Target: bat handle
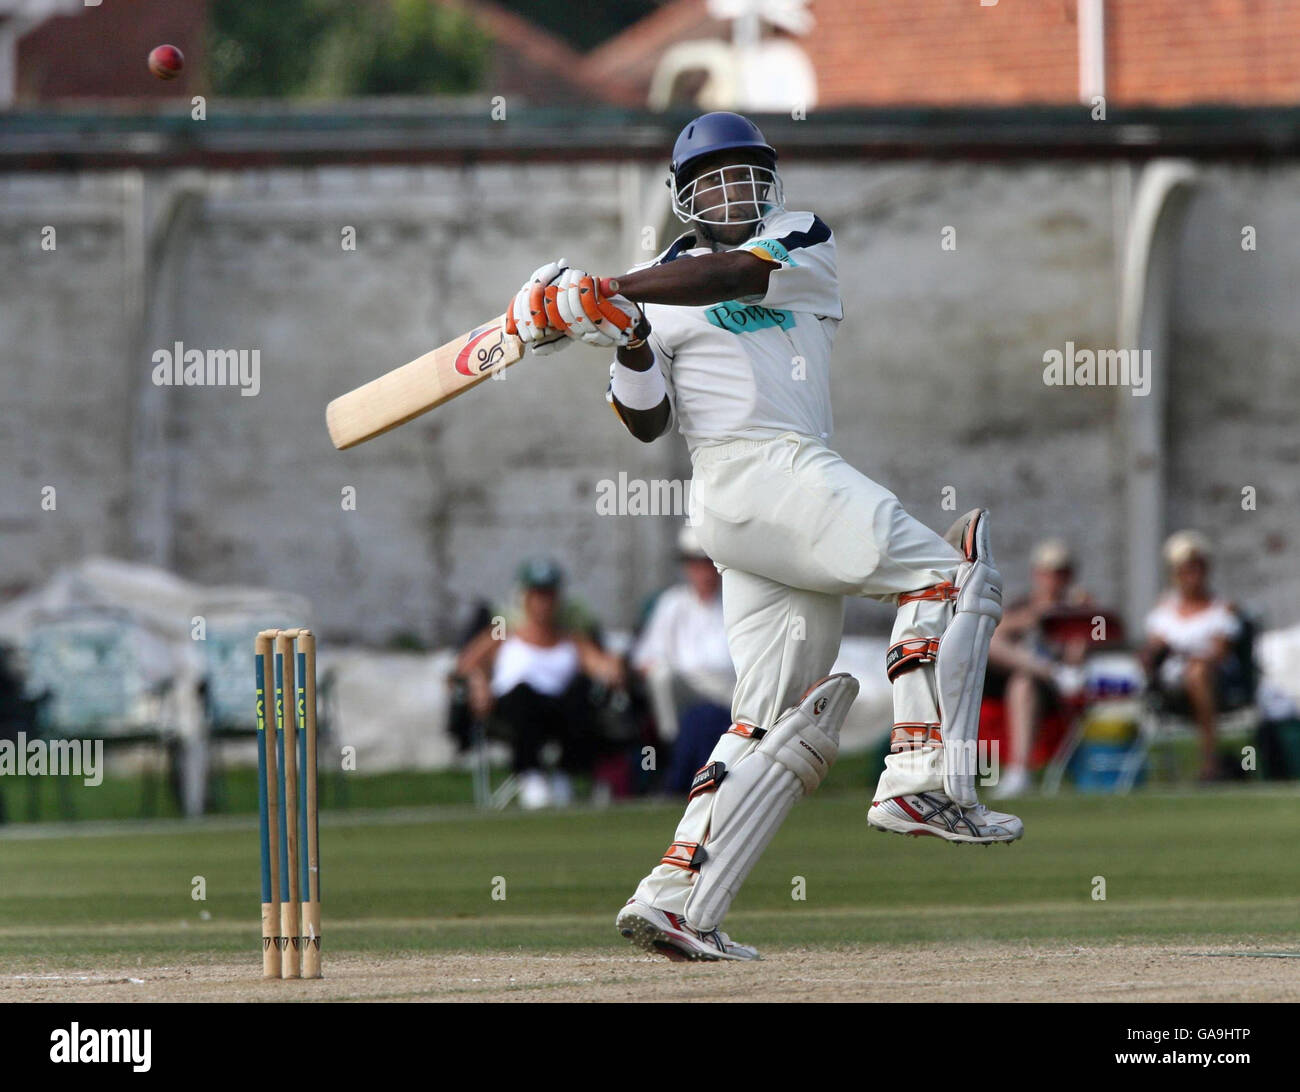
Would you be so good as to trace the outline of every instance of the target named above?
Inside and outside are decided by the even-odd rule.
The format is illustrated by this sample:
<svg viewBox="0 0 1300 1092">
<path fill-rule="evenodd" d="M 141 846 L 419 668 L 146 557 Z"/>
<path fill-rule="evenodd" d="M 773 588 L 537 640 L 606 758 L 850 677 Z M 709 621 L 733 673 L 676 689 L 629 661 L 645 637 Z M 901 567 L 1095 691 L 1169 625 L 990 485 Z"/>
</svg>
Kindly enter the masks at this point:
<svg viewBox="0 0 1300 1092">
<path fill-rule="evenodd" d="M 607 298 L 619 294 L 619 283 L 616 278 L 608 277 L 603 277 L 598 279 L 598 289 L 601 296 Z"/>
</svg>

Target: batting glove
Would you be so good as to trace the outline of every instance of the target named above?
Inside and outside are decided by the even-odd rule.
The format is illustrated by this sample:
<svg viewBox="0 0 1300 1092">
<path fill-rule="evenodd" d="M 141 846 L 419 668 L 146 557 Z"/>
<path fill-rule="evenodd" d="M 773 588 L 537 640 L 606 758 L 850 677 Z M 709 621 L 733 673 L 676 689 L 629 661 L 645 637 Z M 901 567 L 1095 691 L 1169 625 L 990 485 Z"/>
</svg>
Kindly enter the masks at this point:
<svg viewBox="0 0 1300 1092">
<path fill-rule="evenodd" d="M 601 290 L 601 280 L 581 270 L 570 268 L 563 271 L 555 283 L 556 289 L 553 308 L 548 297 L 547 306 L 548 320 L 552 326 L 564 330 L 568 337 L 600 348 L 616 348 L 638 339 L 643 340 L 650 328 L 639 305 L 620 295 Z"/>
<path fill-rule="evenodd" d="M 561 258 L 536 269 L 510 303 L 506 312 L 505 331 L 518 337 L 525 343 L 525 348 L 535 355 L 544 355 L 558 351 L 568 345 L 564 329 L 549 324 L 546 302 L 547 293 L 554 300 L 557 280 L 568 269 L 566 260 Z"/>
</svg>

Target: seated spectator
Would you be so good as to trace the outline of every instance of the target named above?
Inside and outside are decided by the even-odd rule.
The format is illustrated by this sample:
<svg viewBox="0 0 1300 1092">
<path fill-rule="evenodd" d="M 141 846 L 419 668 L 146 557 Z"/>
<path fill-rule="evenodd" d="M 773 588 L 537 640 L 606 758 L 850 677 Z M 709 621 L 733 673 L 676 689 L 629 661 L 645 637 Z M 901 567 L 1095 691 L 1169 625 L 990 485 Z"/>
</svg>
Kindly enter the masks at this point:
<svg viewBox="0 0 1300 1092">
<path fill-rule="evenodd" d="M 597 751 L 589 689 L 590 679 L 615 687 L 623 685 L 623 661 L 600 648 L 586 633 L 564 627 L 560 619 L 562 571 L 550 560 L 533 560 L 521 566 L 522 614 L 501 633 L 491 625 L 472 638 L 458 657 L 457 671 L 466 681 L 470 710 L 481 721 L 490 720 L 513 749 L 513 769 L 520 781 L 520 804 L 528 809 L 571 801 L 570 774 L 589 769 Z M 549 744 L 559 745 L 559 765 L 549 778 L 542 770 L 542 750 Z"/>
<path fill-rule="evenodd" d="M 719 737 L 731 726 L 730 700 L 736 681 L 726 635 L 721 595 L 721 576 L 700 545 L 693 528 L 687 525 L 679 533 L 678 549 L 685 582 L 666 589 L 655 602 L 632 658 L 633 666 L 648 676 L 664 671 L 670 677 L 678 729 L 666 775 L 666 786 L 670 792 L 686 792 L 696 771 L 705 765 Z"/>
<path fill-rule="evenodd" d="M 1002 761 L 994 797 L 1017 796 L 1029 787 L 1028 761 L 1041 718 L 1081 691 L 1083 680 L 1080 664 L 1087 649 L 1086 639 L 1075 637 L 1063 641 L 1056 637 L 1053 624 L 1060 616 L 1094 610 L 1092 598 L 1075 584 L 1075 563 L 1067 544 L 1057 538 L 1039 542 L 1031 558 L 1031 584 L 1028 598 L 1008 604 L 992 640 L 989 655 L 990 674 L 1005 676 L 1004 701 L 1011 754 Z"/>
<path fill-rule="evenodd" d="M 0 645 L 0 740 L 16 747 L 21 735 L 31 740 L 40 736 L 39 710 L 44 698 L 28 698 L 24 677 L 19 667 L 19 658 L 15 650 L 5 645 Z M 4 793 L 4 781 L 12 782 L 20 779 L 4 778 L 0 780 L 0 825 L 4 824 L 7 818 Z M 35 798 L 33 785 L 27 784 L 29 811 Z"/>
<path fill-rule="evenodd" d="M 1218 778 L 1215 734 L 1217 713 L 1229 695 L 1239 701 L 1250 701 L 1253 695 L 1240 695 L 1249 666 L 1232 654 L 1232 645 L 1242 633 L 1242 620 L 1230 603 L 1214 595 L 1208 583 L 1212 550 L 1207 538 L 1196 531 L 1184 530 L 1171 535 L 1165 544 L 1164 555 L 1173 585 L 1146 618 L 1147 641 L 1141 656 L 1150 684 L 1172 711 L 1189 713 L 1196 723 L 1201 742 L 1201 779 L 1208 782 Z"/>
</svg>

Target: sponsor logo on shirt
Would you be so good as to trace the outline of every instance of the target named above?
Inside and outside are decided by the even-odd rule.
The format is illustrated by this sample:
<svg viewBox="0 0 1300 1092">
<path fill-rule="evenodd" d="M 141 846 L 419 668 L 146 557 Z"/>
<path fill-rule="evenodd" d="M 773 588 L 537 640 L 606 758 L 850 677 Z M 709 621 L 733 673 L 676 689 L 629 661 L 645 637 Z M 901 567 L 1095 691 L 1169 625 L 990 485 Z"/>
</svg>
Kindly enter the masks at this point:
<svg viewBox="0 0 1300 1092">
<path fill-rule="evenodd" d="M 786 330 L 795 324 L 794 316 L 788 311 L 756 305 L 744 305 L 736 301 L 728 301 L 707 308 L 706 313 L 710 323 L 733 334 L 741 334 L 765 328 L 776 327 Z"/>
<path fill-rule="evenodd" d="M 797 264 L 791 258 L 786 248 L 777 240 L 761 239 L 747 243 L 745 249 L 751 250 L 761 249 L 778 262 L 792 266 Z"/>
</svg>

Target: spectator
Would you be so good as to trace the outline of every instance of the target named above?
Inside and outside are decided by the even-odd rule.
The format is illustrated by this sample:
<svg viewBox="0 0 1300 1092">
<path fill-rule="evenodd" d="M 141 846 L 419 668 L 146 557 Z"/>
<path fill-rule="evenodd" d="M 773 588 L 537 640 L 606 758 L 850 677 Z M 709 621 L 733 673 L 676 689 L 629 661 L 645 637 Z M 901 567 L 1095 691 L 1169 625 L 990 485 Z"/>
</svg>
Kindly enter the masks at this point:
<svg viewBox="0 0 1300 1092">
<path fill-rule="evenodd" d="M 16 746 L 21 734 L 32 740 L 40 735 L 38 712 L 42 699 L 27 697 L 24 677 L 18 667 L 18 656 L 14 650 L 0 644 L 0 740 Z M 5 824 L 7 817 L 3 786 L 0 782 L 0 825 Z M 29 783 L 28 790 L 29 812 L 33 811 L 34 787 Z M 10 782 L 17 780 L 9 777 Z"/>
<path fill-rule="evenodd" d="M 491 625 L 472 638 L 458 657 L 457 671 L 467 682 L 469 706 L 475 718 L 492 721 L 513 749 L 513 769 L 519 780 L 521 806 L 534 808 L 570 802 L 572 793 L 569 774 L 589 769 L 595 756 L 595 734 L 588 682 L 595 679 L 612 687 L 623 685 L 623 665 L 619 658 L 601 649 L 586 633 L 564 627 L 560 619 L 562 571 L 552 560 L 526 561 L 518 573 L 523 602 L 521 616 L 502 633 Z M 549 777 L 542 769 L 542 751 L 549 744 L 559 745 L 559 764 Z"/>
<path fill-rule="evenodd" d="M 1063 615 L 1093 610 L 1092 598 L 1075 584 L 1075 561 L 1067 544 L 1058 538 L 1041 541 L 1032 554 L 1029 598 L 1009 604 L 990 644 L 989 668 L 1005 674 L 1004 697 L 1010 754 L 1002 764 L 995 797 L 1012 797 L 1025 791 L 1029 784 L 1028 762 L 1037 730 L 1045 714 L 1063 707 L 1063 700 L 1075 697 L 1082 689 L 1083 675 L 1079 666 L 1087 649 L 1086 641 L 1077 637 L 1062 641 L 1054 636 L 1052 622 Z"/>
<path fill-rule="evenodd" d="M 686 524 L 678 536 L 678 552 L 686 582 L 668 588 L 657 598 L 633 655 L 633 665 L 644 674 L 653 691 L 656 676 L 668 681 L 671 701 L 657 703 L 661 722 L 674 713 L 677 730 L 665 784 L 671 792 L 686 792 L 695 772 L 706 764 L 717 739 L 732 725 L 730 702 L 736 679 L 726 637 L 721 592 L 721 575 L 704 552 L 692 527 Z M 669 725 L 660 724 L 661 735 L 670 734 Z"/>
<path fill-rule="evenodd" d="M 1239 688 L 1247 666 L 1231 654 L 1231 645 L 1242 633 L 1242 622 L 1232 605 L 1213 594 L 1208 583 L 1212 549 L 1206 537 L 1196 531 L 1184 530 L 1171 535 L 1164 545 L 1164 557 L 1170 573 L 1172 586 L 1146 618 L 1147 641 L 1141 656 L 1151 686 L 1167 700 L 1172 712 L 1189 712 L 1196 723 L 1201 742 L 1201 780 L 1217 780 L 1215 728 L 1217 711 L 1225 694 Z"/>
</svg>

